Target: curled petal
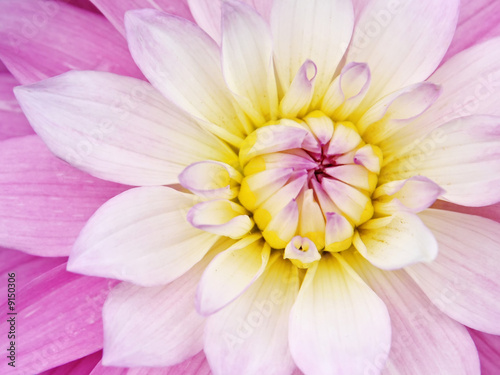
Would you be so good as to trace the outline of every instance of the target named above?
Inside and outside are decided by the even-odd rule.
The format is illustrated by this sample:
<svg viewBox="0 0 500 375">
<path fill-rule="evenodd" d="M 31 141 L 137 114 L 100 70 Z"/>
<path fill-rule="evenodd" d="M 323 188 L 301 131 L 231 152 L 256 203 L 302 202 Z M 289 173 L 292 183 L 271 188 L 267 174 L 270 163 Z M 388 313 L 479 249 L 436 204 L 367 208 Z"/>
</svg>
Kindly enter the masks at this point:
<svg viewBox="0 0 500 375">
<path fill-rule="evenodd" d="M 362 101 L 369 88 L 371 77 L 368 65 L 363 63 L 357 63 L 353 62 L 348 64 L 342 69 L 341 73 L 330 85 L 321 103 L 321 111 L 328 115 L 341 121 L 347 118 L 357 107 Z"/>
<path fill-rule="evenodd" d="M 246 214 L 248 213 L 241 205 L 228 200 L 221 199 L 211 201 L 198 203 L 190 209 L 187 215 L 187 219 L 194 227 L 208 232 L 233 238 L 240 238 L 249 232 L 254 225 L 253 220 Z"/>
<path fill-rule="evenodd" d="M 436 200 L 440 196 L 445 193 L 444 189 L 426 177 L 420 176 L 415 176 L 405 180 L 393 181 L 382 185 L 377 188 L 371 199 L 375 199 L 374 204 L 374 208 L 377 213 L 386 215 L 390 215 L 398 211 L 405 211 L 417 213 L 430 207 Z"/>
<path fill-rule="evenodd" d="M 307 60 L 300 68 L 281 101 L 280 106 L 280 112 L 283 117 L 290 118 L 302 117 L 306 113 L 313 96 L 315 78 L 317 74 L 317 68 L 313 61 Z"/>
<path fill-rule="evenodd" d="M 182 186 L 201 197 L 213 199 L 234 199 L 238 194 L 238 189 L 235 184 L 241 182 L 242 176 L 238 171 L 229 165 L 224 163 L 212 161 L 204 161 L 192 164 L 185 169 L 179 176 L 179 181 Z"/>
</svg>

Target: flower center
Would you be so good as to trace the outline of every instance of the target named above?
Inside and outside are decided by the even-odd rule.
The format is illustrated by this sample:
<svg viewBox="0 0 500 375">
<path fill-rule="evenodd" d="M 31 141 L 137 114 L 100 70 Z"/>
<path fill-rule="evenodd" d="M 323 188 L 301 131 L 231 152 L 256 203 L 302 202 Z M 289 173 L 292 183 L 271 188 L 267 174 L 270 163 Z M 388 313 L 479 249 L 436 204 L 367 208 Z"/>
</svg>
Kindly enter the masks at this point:
<svg viewBox="0 0 500 375">
<path fill-rule="evenodd" d="M 370 219 L 373 214 L 371 196 L 377 184 L 377 175 L 380 169 L 381 153 L 377 148 L 366 144 L 361 138 L 355 126 L 349 122 L 334 122 L 320 111 L 314 111 L 300 120 L 283 119 L 275 123 L 259 128 L 247 137 L 240 150 L 240 163 L 243 168 L 244 176 L 238 197 L 241 204 L 252 213 L 254 220 L 267 242 L 275 249 L 285 249 L 295 235 L 309 239 L 319 251 L 340 251 L 350 248 L 354 227 Z"/>
<path fill-rule="evenodd" d="M 272 248 L 284 251 L 284 257 L 289 259 L 299 268 L 307 268 L 320 258 L 323 251 L 337 252 L 345 250 L 351 246 L 355 228 L 370 219 L 374 213 L 371 196 L 376 187 L 383 155 L 378 147 L 366 144 L 361 137 L 355 125 L 348 121 L 336 122 L 320 111 L 314 111 L 299 119 L 283 119 L 268 123 L 249 134 L 241 145 L 239 152 L 239 165 L 230 166 L 217 162 L 206 162 L 191 164 L 180 176 L 181 184 L 196 194 L 209 200 L 195 205 L 188 214 L 188 220 L 198 228 L 236 238 L 258 231 Z"/>
</svg>

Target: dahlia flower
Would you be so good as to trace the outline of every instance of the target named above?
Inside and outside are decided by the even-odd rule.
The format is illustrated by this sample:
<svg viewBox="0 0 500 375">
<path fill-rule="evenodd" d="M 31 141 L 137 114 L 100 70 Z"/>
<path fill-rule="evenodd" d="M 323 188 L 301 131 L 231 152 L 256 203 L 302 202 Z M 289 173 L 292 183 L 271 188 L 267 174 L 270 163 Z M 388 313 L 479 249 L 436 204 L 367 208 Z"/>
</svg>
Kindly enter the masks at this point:
<svg viewBox="0 0 500 375">
<path fill-rule="evenodd" d="M 112 4 L 104 0 L 92 1 L 128 42 L 128 46 L 99 13 L 58 2 L 21 0 L 0 3 L 12 17 L 0 57 L 22 86 L 13 89 L 21 108 L 38 136 L 12 137 L 3 142 L 3 181 L 9 189 L 3 205 L 15 213 L 0 223 L 3 231 L 1 245 L 44 256 L 69 256 L 69 260 L 58 258 L 47 261 L 21 254 L 18 263 L 41 262 L 35 279 L 21 288 L 26 298 L 18 319 L 27 318 L 36 334 L 32 334 L 21 371 L 37 372 L 64 365 L 57 371 L 78 373 L 297 374 L 473 374 L 496 372 L 500 329 L 499 271 L 500 249 L 500 115 L 499 111 L 500 43 L 494 18 L 499 2 L 482 1 L 483 8 L 453 0 L 433 1 L 253 0 L 126 1 Z M 63 336 L 45 337 L 47 313 L 40 312 L 53 294 L 64 303 L 50 309 L 65 323 Z M 43 214 L 11 198 L 37 194 L 33 182 L 44 185 L 42 200 L 55 214 Z M 41 172 L 25 173 L 39 164 Z M 49 20 L 65 19 L 48 28 Z"/>
</svg>

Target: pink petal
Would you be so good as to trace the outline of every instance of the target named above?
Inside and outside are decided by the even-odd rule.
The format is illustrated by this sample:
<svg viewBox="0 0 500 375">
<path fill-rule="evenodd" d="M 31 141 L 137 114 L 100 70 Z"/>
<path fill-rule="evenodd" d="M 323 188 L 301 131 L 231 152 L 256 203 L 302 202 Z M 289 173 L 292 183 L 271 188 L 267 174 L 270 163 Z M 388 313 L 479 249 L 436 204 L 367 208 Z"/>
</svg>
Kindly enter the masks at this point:
<svg viewBox="0 0 500 375">
<path fill-rule="evenodd" d="M 55 0 L 58 1 L 63 2 L 83 9 L 97 13 L 100 13 L 98 9 L 92 4 L 91 0 Z"/>
<path fill-rule="evenodd" d="M 94 370 L 89 375 L 211 375 L 212 373 L 202 350 L 201 352 L 187 360 L 174 366 L 159 368 L 145 367 L 123 368 L 103 366 L 102 363 L 98 363 Z"/>
<path fill-rule="evenodd" d="M 114 0 L 91 0 L 121 34 L 125 35 L 125 30 L 124 21 L 125 13 L 129 10 L 147 8 L 152 8 L 163 11 L 170 14 L 176 15 L 189 20 L 194 21 L 186 1 L 187 0 L 122 0 L 118 1 Z"/>
<path fill-rule="evenodd" d="M 453 40 L 443 60 L 444 62 L 463 50 L 482 42 L 490 38 L 495 37 L 500 35 L 500 2 L 496 0 L 471 0 L 467 1 L 461 1 L 460 9 L 460 13 L 457 26 Z"/>
<path fill-rule="evenodd" d="M 413 121 L 411 131 L 400 137 L 402 145 L 422 145 L 421 138 L 429 134 L 437 140 L 441 137 L 440 131 L 436 130 L 439 126 L 456 118 L 474 115 L 493 115 L 500 116 L 500 107 L 498 103 L 498 97 L 500 93 L 499 81 L 500 77 L 500 36 L 486 42 L 476 45 L 457 54 L 436 70 L 436 72 L 427 80 L 442 87 L 442 94 L 429 110 Z"/>
<path fill-rule="evenodd" d="M 406 180 L 392 181 L 388 183 L 380 185 L 371 197 L 376 200 L 373 202 L 375 211 L 386 215 L 390 215 L 398 211 L 404 211 L 416 213 L 428 208 L 435 202 L 438 197 L 444 193 L 444 190 L 435 183 L 427 178 L 422 176 L 415 176 Z"/>
<path fill-rule="evenodd" d="M 352 0 L 354 10 L 355 18 L 356 22 L 357 22 L 364 9 L 371 0 Z"/>
<path fill-rule="evenodd" d="M 2 2 L 0 6 L 0 57 L 15 77 L 24 85 L 74 69 L 85 69 L 107 71 L 135 77 L 143 77 L 131 58 L 126 43 L 116 30 L 102 16 L 56 1 L 41 1 L 34 3 L 28 0 L 8 0 Z"/>
<path fill-rule="evenodd" d="M 0 72 L 2 73 L 9 72 L 7 68 L 3 63 L 3 62 L 0 61 Z"/>
<path fill-rule="evenodd" d="M 479 355 L 481 367 L 481 375 L 496 375 L 500 373 L 500 336 L 492 335 L 479 331 L 468 329 L 470 334 L 476 345 Z"/>
<path fill-rule="evenodd" d="M 382 351 L 390 346 L 391 329 L 388 311 L 383 302 L 339 256 L 324 255 L 320 261 L 308 269 L 290 316 L 289 342 L 293 358 L 298 367 L 307 374 L 323 375 L 340 374 L 364 374 L 368 365 L 379 361 L 384 364 L 388 353 Z"/>
<path fill-rule="evenodd" d="M 59 258 L 37 257 L 15 250 L 0 248 L 0 275 L 1 273 L 0 295 L 7 295 L 7 287 L 8 273 L 14 272 L 16 275 L 16 289 L 22 289 L 32 280 L 65 262 L 68 259 L 60 257 Z"/>
<path fill-rule="evenodd" d="M 415 175 L 425 176 L 433 181 L 446 191 L 443 195 L 444 199 L 457 204 L 472 206 L 481 206 L 494 204 L 500 201 L 500 191 L 498 187 L 500 183 L 500 116 L 470 116 L 453 120 L 439 127 L 439 137 L 432 133 L 426 137 L 404 156 L 400 156 L 394 161 L 384 166 L 379 177 L 380 183 L 408 178 Z"/>
<path fill-rule="evenodd" d="M 8 138 L 34 134 L 34 132 L 22 111 L 13 93 L 13 88 L 19 84 L 15 78 L 9 72 L 0 72 L 0 141 Z"/>
<path fill-rule="evenodd" d="M 99 206 L 112 197 L 123 191 L 128 187 L 99 180 L 75 169 L 53 156 L 40 139 L 35 135 L 3 141 L 0 147 L 0 187 L 0 245 L 22 250 L 31 254 L 46 256 L 60 256 L 68 254 L 78 234 L 88 219 Z"/>
<path fill-rule="evenodd" d="M 103 308 L 104 336 L 104 354 L 103 361 L 104 365 L 133 367 L 142 366 L 171 366 L 190 358 L 203 348 L 203 333 L 206 319 L 196 312 L 194 304 L 196 288 L 204 269 L 218 252 L 226 249 L 233 241 L 223 240 L 202 260 L 186 273 L 168 285 L 146 288 L 127 283 L 122 283 L 111 291 Z"/>
<path fill-rule="evenodd" d="M 495 221 L 500 222 L 500 202 L 492 205 L 480 207 L 467 207 L 454 204 L 449 202 L 438 200 L 434 204 L 431 208 L 450 211 L 459 212 L 466 214 L 481 216 Z"/>
<path fill-rule="evenodd" d="M 439 254 L 435 261 L 429 264 L 420 264 L 408 267 L 407 271 L 439 309 L 452 318 L 469 327 L 494 334 L 500 334 L 500 300 L 498 296 L 500 289 L 500 281 L 498 274 L 500 235 L 500 224 L 491 220 L 475 216 L 440 210 L 429 209 L 419 214 L 425 225 L 432 230 L 439 244 Z"/>
<path fill-rule="evenodd" d="M 363 10 L 356 25 L 347 55 L 347 63 L 354 61 L 368 63 L 372 78 L 369 91 L 362 104 L 363 109 L 367 109 L 375 100 L 403 87 L 422 81 L 434 72 L 448 48 L 454 33 L 458 16 L 459 0 L 444 1 L 437 3 L 433 0 L 428 0 L 397 2 L 388 2 L 384 0 L 372 0 Z"/>
<path fill-rule="evenodd" d="M 95 352 L 102 348 L 102 332 L 101 309 L 109 291 L 116 283 L 105 279 L 86 277 L 68 273 L 65 269 L 66 264 L 62 264 L 34 280 L 28 285 L 17 293 L 16 317 L 19 336 L 16 338 L 17 344 L 16 362 L 22 365 L 22 369 L 25 373 L 32 374 L 38 373 L 72 361 Z M 18 374 L 15 369 L 6 364 L 7 357 L 2 355 L 0 363 L 4 375 Z M 9 323 L 5 320 L 0 325 L 1 332 L 7 332 Z"/>
<path fill-rule="evenodd" d="M 379 346 L 381 358 L 369 364 L 365 370 L 365 374 L 374 374 L 384 369 L 383 374 L 404 375 L 440 374 L 466 375 L 479 374 L 479 362 L 474 344 L 465 328 L 439 311 L 419 288 L 406 272 L 402 271 L 386 272 L 373 267 L 358 254 L 345 252 L 346 259 L 353 268 L 384 302 L 388 309 L 391 320 L 392 332 L 392 342 L 390 347 Z M 385 368 L 381 359 L 385 353 L 390 353 Z"/>
<path fill-rule="evenodd" d="M 98 351 L 85 357 L 73 361 L 52 369 L 44 372 L 39 375 L 69 375 L 67 374 L 76 375 L 85 375 L 90 374 L 95 367 L 100 361 L 102 357 L 102 351 Z"/>
<path fill-rule="evenodd" d="M 128 190 L 105 203 L 88 222 L 78 238 L 70 255 L 68 269 L 74 272 L 97 276 L 114 278 L 145 286 L 163 285 L 174 280 L 186 272 L 206 255 L 219 236 L 214 235 L 192 227 L 186 220 L 187 211 L 195 203 L 196 197 L 190 194 L 185 194 L 166 187 L 142 187 Z"/>
<path fill-rule="evenodd" d="M 221 12 L 223 0 L 187 0 L 192 13 L 197 24 L 219 44 L 221 41 Z M 271 10 L 274 0 L 241 0 L 251 6 L 267 21 L 269 21 Z"/>
<path fill-rule="evenodd" d="M 230 161 L 237 158 L 233 151 L 219 140 L 200 129 L 196 123 L 163 98 L 149 83 L 137 79 L 100 72 L 79 72 L 73 71 L 35 84 L 16 88 L 16 95 L 32 125 L 53 152 L 59 157 L 97 177 L 112 181 L 134 185 L 160 185 L 178 183 L 177 175 L 189 164 L 205 159 Z"/>
</svg>

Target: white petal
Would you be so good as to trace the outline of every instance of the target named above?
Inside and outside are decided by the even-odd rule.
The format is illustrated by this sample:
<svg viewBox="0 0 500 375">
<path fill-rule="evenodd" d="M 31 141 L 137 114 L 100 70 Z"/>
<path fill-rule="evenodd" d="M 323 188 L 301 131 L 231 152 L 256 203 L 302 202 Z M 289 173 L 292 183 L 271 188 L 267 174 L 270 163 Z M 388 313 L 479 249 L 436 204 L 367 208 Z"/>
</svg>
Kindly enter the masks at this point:
<svg viewBox="0 0 500 375">
<path fill-rule="evenodd" d="M 454 33 L 458 17 L 459 0 L 444 1 L 437 3 L 433 0 L 389 2 L 385 0 L 373 0 L 364 9 L 356 25 L 352 40 L 347 55 L 347 63 L 354 61 L 367 63 L 370 69 L 372 77 L 370 88 L 366 97 L 362 104 L 362 108 L 367 109 L 375 100 L 405 86 L 425 80 L 438 66 L 450 44 Z"/>
<path fill-rule="evenodd" d="M 80 72 L 74 71 L 31 85 L 16 88 L 16 95 L 32 125 L 52 151 L 59 157 L 99 178 L 132 185 L 158 185 L 176 183 L 178 174 L 188 165 L 197 161 L 209 159 L 232 163 L 235 157 L 234 152 L 226 145 L 200 128 L 196 123 L 167 101 L 150 85 L 144 81 L 102 72 Z"/>
<path fill-rule="evenodd" d="M 221 38 L 221 24 L 222 4 L 223 0 L 187 0 L 192 14 L 198 25 L 218 43 L 220 44 Z M 269 20 L 273 0 L 241 0 L 256 9 L 263 18 L 267 21 Z"/>
<path fill-rule="evenodd" d="M 421 142 L 421 138 L 432 132 L 438 140 L 441 136 L 440 131 L 435 128 L 456 118 L 484 114 L 500 116 L 500 107 L 498 103 L 498 96 L 500 92 L 500 60 L 497 52 L 500 48 L 500 38 L 497 37 L 467 49 L 456 55 L 444 64 L 427 80 L 441 86 L 443 91 L 441 96 L 427 112 L 413 121 L 404 134 L 400 134 L 396 149 L 412 144 L 417 145 Z"/>
<path fill-rule="evenodd" d="M 470 116 L 454 120 L 440 127 L 440 132 L 438 138 L 435 133 L 430 135 L 422 141 L 416 144 L 411 152 L 388 164 L 383 168 L 379 180 L 382 183 L 394 180 L 405 179 L 414 175 L 422 175 L 427 177 L 447 191 L 443 196 L 447 200 L 461 205 L 472 206 L 483 206 L 496 203 L 500 200 L 500 129 L 500 117 L 486 116 Z"/>
<path fill-rule="evenodd" d="M 164 284 L 174 280 L 186 272 L 203 257 L 219 237 L 192 227 L 186 220 L 187 211 L 195 202 L 195 196 L 178 192 L 167 187 L 143 187 L 129 190 L 110 200 L 101 207 L 88 222 L 80 234 L 70 255 L 68 270 L 89 275 L 114 278 L 132 282 L 139 285 L 148 286 Z"/>
<path fill-rule="evenodd" d="M 192 115 L 214 124 L 233 135 L 242 136 L 243 128 L 233 104 L 232 98 L 225 84 L 221 69 L 220 52 L 215 42 L 199 28 L 187 20 L 150 9 L 128 11 L 125 20 L 130 50 L 135 61 L 152 84 L 167 98 Z"/>
<path fill-rule="evenodd" d="M 297 72 L 306 60 L 312 60 L 317 67 L 317 75 L 315 85 L 315 97 L 318 98 L 324 93 L 331 81 L 339 63 L 346 49 L 352 34 L 354 19 L 351 1 L 335 0 L 328 1 L 320 0 L 274 0 L 271 21 L 274 42 L 275 60 L 276 69 L 282 89 L 286 92 L 291 84 Z"/>
<path fill-rule="evenodd" d="M 123 283 L 113 289 L 107 299 L 103 309 L 104 335 L 104 357 L 103 362 L 108 366 L 134 367 L 139 366 L 171 366 L 193 356 L 203 348 L 203 332 L 206 320 L 196 312 L 193 304 L 196 288 L 203 271 L 217 252 L 230 245 L 231 241 L 225 240 L 219 242 L 216 247 L 187 273 L 166 286 L 142 287 L 127 283 Z"/>
<path fill-rule="evenodd" d="M 257 126 L 268 121 L 277 114 L 277 90 L 272 61 L 272 39 L 269 27 L 263 19 L 250 7 L 236 1 L 225 1 L 223 5 L 222 18 L 223 22 L 222 61 L 225 80 L 230 90 L 236 95 L 236 99 Z"/>
<path fill-rule="evenodd" d="M 410 277 L 403 271 L 386 272 L 370 265 L 358 252 L 344 252 L 345 259 L 384 302 L 387 307 L 391 319 L 392 335 L 391 348 L 381 348 L 381 354 L 390 353 L 385 367 L 381 357 L 367 367 L 365 374 L 374 374 L 380 372 L 385 375 L 459 374 L 460 375 L 479 374 L 479 363 L 475 347 L 465 327 L 441 313 L 425 295 Z"/>
<path fill-rule="evenodd" d="M 306 374 L 324 375 L 339 374 L 364 374 L 367 367 L 376 360 L 384 362 L 387 355 L 381 351 L 390 347 L 391 329 L 388 312 L 383 302 L 340 257 L 324 254 L 322 260 L 307 271 L 298 296 L 290 315 L 290 347 L 295 363 Z"/>
<path fill-rule="evenodd" d="M 371 263 L 377 267 L 388 270 L 398 269 L 419 262 L 431 262 L 437 256 L 438 248 L 436 240 L 429 229 L 425 226 L 417 216 L 413 214 L 405 212 L 397 212 L 394 216 L 370 220 L 359 228 L 354 237 L 353 243 L 357 250 Z"/>
<path fill-rule="evenodd" d="M 288 347 L 288 317 L 299 288 L 297 270 L 289 261 L 281 260 L 277 252 L 262 276 L 243 294 L 235 301 L 219 312 L 208 318 L 205 333 L 205 352 L 213 372 L 220 375 L 246 375 L 259 374 L 288 375 L 292 373 L 294 366 Z"/>
</svg>

